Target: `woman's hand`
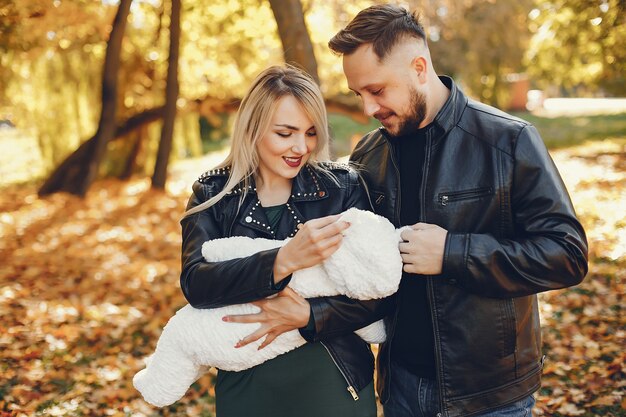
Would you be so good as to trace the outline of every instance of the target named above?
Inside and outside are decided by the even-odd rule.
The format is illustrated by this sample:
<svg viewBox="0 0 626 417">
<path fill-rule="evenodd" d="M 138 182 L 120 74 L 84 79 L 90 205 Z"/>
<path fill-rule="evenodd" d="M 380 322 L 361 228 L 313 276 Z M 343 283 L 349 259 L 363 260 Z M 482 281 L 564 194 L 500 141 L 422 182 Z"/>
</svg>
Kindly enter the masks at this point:
<svg viewBox="0 0 626 417">
<path fill-rule="evenodd" d="M 223 320 L 227 322 L 244 323 L 261 323 L 261 327 L 253 333 L 238 342 L 236 348 L 242 347 L 259 339 L 266 335 L 264 342 L 259 346 L 259 350 L 270 344 L 274 340 L 282 333 L 300 328 L 306 326 L 309 320 L 310 312 L 310 306 L 307 300 L 302 297 L 288 286 L 274 297 L 250 303 L 262 309 L 259 313 L 254 314 L 225 316 Z"/>
<path fill-rule="evenodd" d="M 332 215 L 308 221 L 299 227 L 298 231 L 294 237 L 278 251 L 274 266 L 274 282 L 277 284 L 295 271 L 313 266 L 322 262 L 336 251 L 339 247 L 343 237 L 342 232 L 349 227 L 349 223 L 344 221 L 338 221 L 340 215 Z"/>
</svg>

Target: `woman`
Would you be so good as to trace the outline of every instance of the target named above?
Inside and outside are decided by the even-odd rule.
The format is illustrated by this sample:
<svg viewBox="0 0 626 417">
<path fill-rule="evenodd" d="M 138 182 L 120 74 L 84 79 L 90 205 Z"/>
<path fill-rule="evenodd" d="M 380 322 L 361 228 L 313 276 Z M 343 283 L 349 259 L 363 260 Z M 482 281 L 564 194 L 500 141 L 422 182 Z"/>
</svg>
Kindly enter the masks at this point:
<svg viewBox="0 0 626 417">
<path fill-rule="evenodd" d="M 210 308 L 253 301 L 261 310 L 260 314 L 224 317 L 228 322 L 260 322 L 262 327 L 238 343 L 237 348 L 265 337 L 261 349 L 285 331 L 297 329 L 310 343 L 246 371 L 238 372 L 219 371 L 215 385 L 217 417 L 376 416 L 376 408 L 372 381 L 373 357 L 369 346 L 352 332 L 384 316 L 385 301 L 355 301 L 342 296 L 305 300 L 287 286 L 294 271 L 315 265 L 330 256 L 341 244 L 341 232 L 350 225 L 338 220 L 338 214 L 351 207 L 369 208 L 368 196 L 360 186 L 356 173 L 345 166 L 322 161 L 328 160 L 329 137 L 325 107 L 320 90 L 309 76 L 292 67 L 272 67 L 259 74 L 241 103 L 235 123 L 230 154 L 218 168 L 203 174 L 195 184 L 182 226 L 183 234 L 181 287 L 189 303 L 197 308 Z M 232 236 L 244 236 L 277 239 L 292 238 L 285 246 L 245 258 L 213 263 L 204 262 L 201 252 L 202 243 L 207 240 Z"/>
</svg>

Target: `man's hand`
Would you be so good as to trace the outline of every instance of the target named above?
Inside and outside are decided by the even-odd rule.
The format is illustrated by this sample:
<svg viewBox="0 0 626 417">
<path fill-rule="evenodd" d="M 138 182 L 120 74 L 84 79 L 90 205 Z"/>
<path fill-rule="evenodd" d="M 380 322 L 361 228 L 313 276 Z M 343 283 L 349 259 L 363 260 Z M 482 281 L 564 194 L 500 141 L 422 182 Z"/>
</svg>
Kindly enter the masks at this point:
<svg viewBox="0 0 626 417">
<path fill-rule="evenodd" d="M 259 346 L 259 350 L 270 344 L 274 340 L 281 334 L 285 332 L 301 328 L 307 325 L 310 314 L 310 306 L 307 300 L 302 297 L 288 286 L 274 297 L 250 303 L 262 309 L 259 313 L 253 314 L 224 316 L 223 320 L 227 322 L 246 323 L 261 323 L 261 327 L 253 333 L 238 342 L 236 348 L 242 347 L 259 339 L 266 335 L 264 342 Z"/>
<path fill-rule="evenodd" d="M 447 231 L 439 226 L 433 224 L 421 223 L 417 223 L 409 230 L 405 230 L 400 234 L 403 241 L 399 245 L 402 259 L 404 264 L 403 269 L 405 272 L 425 275 L 436 275 L 441 273 L 442 269 L 444 250 Z"/>
</svg>

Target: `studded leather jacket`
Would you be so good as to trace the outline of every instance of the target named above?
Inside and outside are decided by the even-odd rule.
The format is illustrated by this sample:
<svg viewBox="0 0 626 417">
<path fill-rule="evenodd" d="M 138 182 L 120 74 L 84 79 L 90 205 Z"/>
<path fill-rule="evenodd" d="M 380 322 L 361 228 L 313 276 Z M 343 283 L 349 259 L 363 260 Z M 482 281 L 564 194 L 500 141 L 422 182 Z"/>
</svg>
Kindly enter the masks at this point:
<svg viewBox="0 0 626 417">
<path fill-rule="evenodd" d="M 254 183 L 250 184 L 240 205 L 240 199 L 244 190 L 242 183 L 210 208 L 186 217 L 182 221 L 182 263 L 181 288 L 188 302 L 196 308 L 212 308 L 258 300 L 277 293 L 288 284 L 289 277 L 276 286 L 273 281 L 273 268 L 278 249 L 263 251 L 248 257 L 221 262 L 206 262 L 201 253 L 202 243 L 210 239 L 234 236 L 246 236 L 254 238 L 284 239 L 295 235 L 298 225 L 312 219 L 339 213 L 353 207 L 371 210 L 369 199 L 355 171 L 342 164 L 320 164 L 334 175 L 336 181 L 307 164 L 293 180 L 292 194 L 287 203 L 287 210 L 280 219 L 275 233 L 271 231 L 255 190 Z M 346 381 L 348 391 L 357 401 L 359 391 L 373 380 L 374 358 L 370 348 L 354 331 L 384 317 L 389 305 L 388 300 L 356 301 L 343 296 L 313 298 L 308 300 L 311 306 L 312 320 L 306 330 L 300 330 L 303 337 L 311 342 L 321 341 Z M 193 192 L 187 210 L 211 198 L 222 190 L 228 178 L 229 169 L 221 169 L 204 173 L 193 185 Z"/>
<path fill-rule="evenodd" d="M 427 294 L 432 318 L 436 359 L 436 374 L 440 395 L 440 416 L 453 417 L 479 414 L 521 399 L 539 388 L 543 360 L 542 355 L 537 293 L 579 284 L 587 272 L 587 244 L 584 231 L 577 218 L 564 185 L 538 133 L 532 125 L 490 107 L 468 99 L 448 77 L 440 77 L 451 93 L 426 135 L 426 151 L 420 197 L 420 221 L 439 225 L 448 231 L 445 244 L 442 274 L 415 278 L 427 280 Z M 399 228 L 400 196 L 400 176 L 392 145 L 392 140 L 383 128 L 364 136 L 350 158 L 361 167 L 360 173 L 369 188 L 375 212 L 386 217 Z M 379 350 L 377 388 L 383 404 L 389 399 L 390 349 L 396 318 L 393 314 L 386 320 L 388 340 Z"/>
</svg>

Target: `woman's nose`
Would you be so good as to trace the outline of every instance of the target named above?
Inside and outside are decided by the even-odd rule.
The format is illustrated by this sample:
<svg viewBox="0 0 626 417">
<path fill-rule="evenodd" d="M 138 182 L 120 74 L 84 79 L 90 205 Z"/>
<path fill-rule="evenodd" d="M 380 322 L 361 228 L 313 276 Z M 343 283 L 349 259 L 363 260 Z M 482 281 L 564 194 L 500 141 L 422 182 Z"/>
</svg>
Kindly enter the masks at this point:
<svg viewBox="0 0 626 417">
<path fill-rule="evenodd" d="M 306 143 L 305 135 L 303 134 L 297 134 L 295 135 L 294 136 L 294 142 L 292 146 L 292 151 L 300 155 L 305 154 L 307 150 Z"/>
</svg>

